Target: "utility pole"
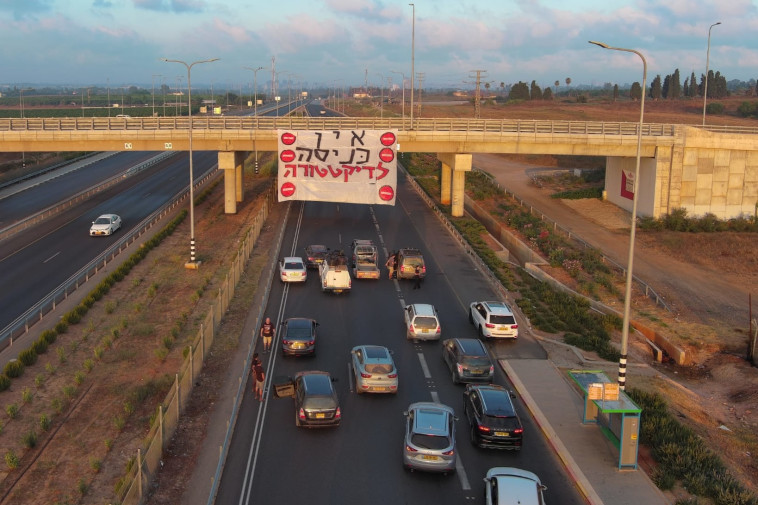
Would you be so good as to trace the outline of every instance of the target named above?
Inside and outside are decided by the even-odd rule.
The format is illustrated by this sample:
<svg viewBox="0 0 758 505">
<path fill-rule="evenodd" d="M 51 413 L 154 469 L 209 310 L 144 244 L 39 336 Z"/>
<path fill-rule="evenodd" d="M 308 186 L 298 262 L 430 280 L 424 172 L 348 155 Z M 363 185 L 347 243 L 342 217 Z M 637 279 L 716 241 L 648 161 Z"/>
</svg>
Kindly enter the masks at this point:
<svg viewBox="0 0 758 505">
<path fill-rule="evenodd" d="M 482 73 L 487 71 L 485 70 L 473 70 L 470 72 L 475 72 L 477 75 L 470 75 L 471 78 L 475 78 L 475 119 L 480 119 L 481 109 L 481 85 Z"/>
<path fill-rule="evenodd" d="M 276 83 L 275 60 L 275 56 L 272 56 L 272 62 L 271 66 L 272 70 L 272 74 L 271 83 L 272 81 L 271 90 L 271 95 L 274 100 L 275 98 L 277 93 L 276 92 Z"/>
<path fill-rule="evenodd" d="M 418 116 L 419 118 L 421 114 L 422 98 L 423 80 L 425 79 L 425 73 L 421 72 L 420 72 L 418 73 L 417 74 L 417 78 L 419 82 L 418 97 Z"/>
</svg>

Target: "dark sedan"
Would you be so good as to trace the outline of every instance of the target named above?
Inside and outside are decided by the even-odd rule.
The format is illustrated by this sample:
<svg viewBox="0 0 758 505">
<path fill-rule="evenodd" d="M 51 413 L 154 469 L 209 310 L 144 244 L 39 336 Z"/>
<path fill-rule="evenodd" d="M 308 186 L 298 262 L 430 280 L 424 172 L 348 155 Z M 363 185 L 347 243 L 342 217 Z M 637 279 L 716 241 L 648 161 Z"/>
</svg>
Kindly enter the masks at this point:
<svg viewBox="0 0 758 505">
<path fill-rule="evenodd" d="M 297 373 L 294 382 L 294 395 L 296 412 L 295 421 L 297 427 L 318 427 L 339 426 L 341 419 L 341 412 L 337 395 L 333 387 L 330 373 L 319 371 L 305 371 Z"/>
<path fill-rule="evenodd" d="M 458 338 L 443 340 L 443 359 L 448 366 L 450 370 L 453 383 L 466 382 L 492 382 L 494 377 L 494 366 L 482 342 L 478 339 Z"/>
<path fill-rule="evenodd" d="M 330 249 L 325 246 L 318 244 L 311 245 L 308 245 L 305 249 L 305 257 L 304 259 L 307 269 L 318 269 L 323 262 Z"/>
<path fill-rule="evenodd" d="M 315 347 L 318 323 L 315 320 L 307 318 L 290 318 L 284 321 L 281 334 L 282 338 L 282 351 L 283 355 L 311 355 L 315 353 Z"/>
</svg>

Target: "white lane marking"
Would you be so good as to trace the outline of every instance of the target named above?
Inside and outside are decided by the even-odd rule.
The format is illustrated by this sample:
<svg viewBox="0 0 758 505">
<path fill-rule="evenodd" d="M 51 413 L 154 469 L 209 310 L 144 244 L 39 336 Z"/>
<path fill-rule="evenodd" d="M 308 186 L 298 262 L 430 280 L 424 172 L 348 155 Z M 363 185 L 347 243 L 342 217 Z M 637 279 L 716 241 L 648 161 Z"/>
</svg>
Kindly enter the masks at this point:
<svg viewBox="0 0 758 505">
<path fill-rule="evenodd" d="M 423 373 L 426 379 L 430 379 L 431 375 L 427 364 L 424 355 L 421 353 L 417 353 L 417 355 L 421 365 Z M 435 394 L 434 391 L 433 394 Z"/>
<path fill-rule="evenodd" d="M 56 253 L 55 254 L 48 258 L 43 261 L 43 264 L 46 263 L 54 258 L 60 254 L 60 251 Z"/>
<path fill-rule="evenodd" d="M 357 389 L 357 383 L 354 384 L 354 375 L 352 371 L 353 370 L 352 363 L 348 361 L 347 365 L 347 369 L 349 381 L 349 389 L 352 393 L 353 392 Z"/>
<path fill-rule="evenodd" d="M 430 393 L 432 397 L 432 400 L 436 403 L 440 403 L 439 396 L 437 391 L 431 391 Z"/>
<path fill-rule="evenodd" d="M 465 492 L 471 489 L 471 487 L 466 474 L 463 463 L 459 453 L 456 462 L 456 472 L 462 487 Z"/>
</svg>

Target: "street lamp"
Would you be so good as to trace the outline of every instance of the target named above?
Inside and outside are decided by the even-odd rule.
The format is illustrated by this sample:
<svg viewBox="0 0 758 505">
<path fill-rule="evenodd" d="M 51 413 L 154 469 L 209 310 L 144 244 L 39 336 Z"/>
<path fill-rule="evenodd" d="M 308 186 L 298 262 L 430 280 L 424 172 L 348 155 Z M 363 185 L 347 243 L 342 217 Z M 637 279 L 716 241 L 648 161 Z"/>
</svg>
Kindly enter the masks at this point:
<svg viewBox="0 0 758 505">
<path fill-rule="evenodd" d="M 380 73 L 375 74 L 379 76 L 380 76 L 382 80 L 380 82 L 380 119 L 383 119 L 383 85 L 384 75 Z"/>
<path fill-rule="evenodd" d="M 193 127 L 191 105 L 191 68 L 196 64 L 218 61 L 218 58 L 196 61 L 190 64 L 180 60 L 161 58 L 165 62 L 170 62 L 183 64 L 187 70 L 188 93 L 189 141 L 189 163 L 190 181 L 189 185 L 190 201 L 190 261 L 184 267 L 196 269 L 199 265 L 196 261 L 196 250 L 194 228 L 194 186 L 193 165 L 192 142 L 192 131 Z"/>
<path fill-rule="evenodd" d="M 257 123 L 257 72 L 265 67 L 260 66 L 256 68 L 246 67 L 242 67 L 254 72 L 254 115 L 256 118 L 256 125 Z M 259 172 L 257 145 L 256 141 L 254 136 L 254 144 L 255 158 L 254 173 L 257 175 Z"/>
<path fill-rule="evenodd" d="M 411 129 L 413 129 L 414 105 L 414 91 L 415 83 L 414 79 L 415 73 L 415 10 L 415 3 L 409 3 L 412 8 L 413 13 L 412 16 L 412 50 L 411 73 L 411 100 L 410 98 L 411 112 L 410 116 L 411 124 Z"/>
<path fill-rule="evenodd" d="M 703 127 L 705 126 L 706 106 L 707 96 L 707 92 L 709 72 L 709 56 L 710 46 L 711 30 L 713 27 L 721 24 L 721 22 L 718 22 L 710 25 L 708 32 L 707 54 L 706 65 L 706 69 L 704 86 L 703 99 Z"/>
<path fill-rule="evenodd" d="M 393 73 L 400 74 L 402 77 L 402 116 L 404 120 L 405 118 L 405 86 L 406 78 L 404 73 L 397 71 L 392 70 L 391 72 Z"/>
<path fill-rule="evenodd" d="M 160 74 L 152 74 L 152 116 L 155 117 L 155 92 L 154 87 L 155 81 L 155 77 L 162 77 L 162 75 Z"/>
<path fill-rule="evenodd" d="M 646 79 L 647 65 L 644 56 L 637 50 L 613 47 L 597 41 L 588 41 L 605 49 L 635 53 L 641 58 L 643 65 L 643 71 L 640 116 L 637 135 L 636 161 L 633 188 L 631 225 L 625 291 L 621 348 L 621 354 L 619 360 L 619 371 L 618 382 L 621 390 L 625 390 L 628 343 L 630 316 L 631 290 L 633 278 L 632 274 L 634 253 L 638 197 L 639 175 L 640 169 L 641 145 L 646 87 Z"/>
</svg>

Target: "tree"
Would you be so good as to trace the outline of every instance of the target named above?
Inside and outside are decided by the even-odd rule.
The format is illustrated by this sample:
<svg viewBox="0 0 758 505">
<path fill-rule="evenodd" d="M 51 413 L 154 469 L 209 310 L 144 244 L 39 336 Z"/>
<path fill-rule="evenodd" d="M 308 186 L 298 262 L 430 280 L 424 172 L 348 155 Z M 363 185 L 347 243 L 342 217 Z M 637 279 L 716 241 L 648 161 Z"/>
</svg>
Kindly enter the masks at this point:
<svg viewBox="0 0 758 505">
<path fill-rule="evenodd" d="M 550 87 L 547 87 L 544 91 L 542 97 L 543 100 L 553 100 L 553 96 L 552 91 Z"/>
<path fill-rule="evenodd" d="M 499 86 L 501 90 L 501 95 L 504 95 L 505 85 L 505 83 L 501 81 L 499 85 Z"/>
<path fill-rule="evenodd" d="M 535 80 L 532 80 L 530 90 L 531 100 L 542 100 L 542 92 L 541 88 L 537 85 Z"/>
<path fill-rule="evenodd" d="M 675 99 L 679 99 L 682 95 L 680 80 L 680 73 L 678 68 L 676 68 L 671 78 L 669 85 L 669 98 Z"/>
<path fill-rule="evenodd" d="M 560 83 L 559 79 L 558 81 L 557 79 L 554 84 L 555 86 L 555 91 L 556 97 L 558 94 L 558 90 Z M 758 88 L 758 85 L 757 86 Z"/>
<path fill-rule="evenodd" d="M 663 98 L 670 98 L 669 92 L 671 77 L 670 75 L 666 75 L 663 81 L 663 83 L 661 89 L 661 94 Z"/>
<path fill-rule="evenodd" d="M 565 82 L 567 86 L 568 89 L 569 87 L 569 89 L 568 93 L 570 97 L 570 90 L 571 78 L 569 77 L 568 76 L 565 80 Z"/>
<path fill-rule="evenodd" d="M 683 89 L 683 95 L 684 97 L 688 97 L 690 96 L 689 85 L 689 78 L 686 78 L 684 82 Z"/>
<path fill-rule="evenodd" d="M 613 97 L 614 103 L 619 97 L 619 88 L 618 84 L 615 84 L 613 88 Z"/>
<path fill-rule="evenodd" d="M 662 88 L 661 79 L 660 75 L 657 75 L 652 82 L 650 88 L 650 93 L 649 95 L 651 99 L 657 100 L 661 98 L 662 94 Z"/>
<path fill-rule="evenodd" d="M 639 82 L 634 82 L 631 87 L 630 90 L 630 98 L 631 98 L 636 101 L 636 100 L 640 100 L 642 97 L 642 93 L 641 86 Z"/>
<path fill-rule="evenodd" d="M 519 82 L 511 86 L 508 98 L 510 100 L 530 100 L 529 89 L 526 83 L 519 81 Z"/>
</svg>

